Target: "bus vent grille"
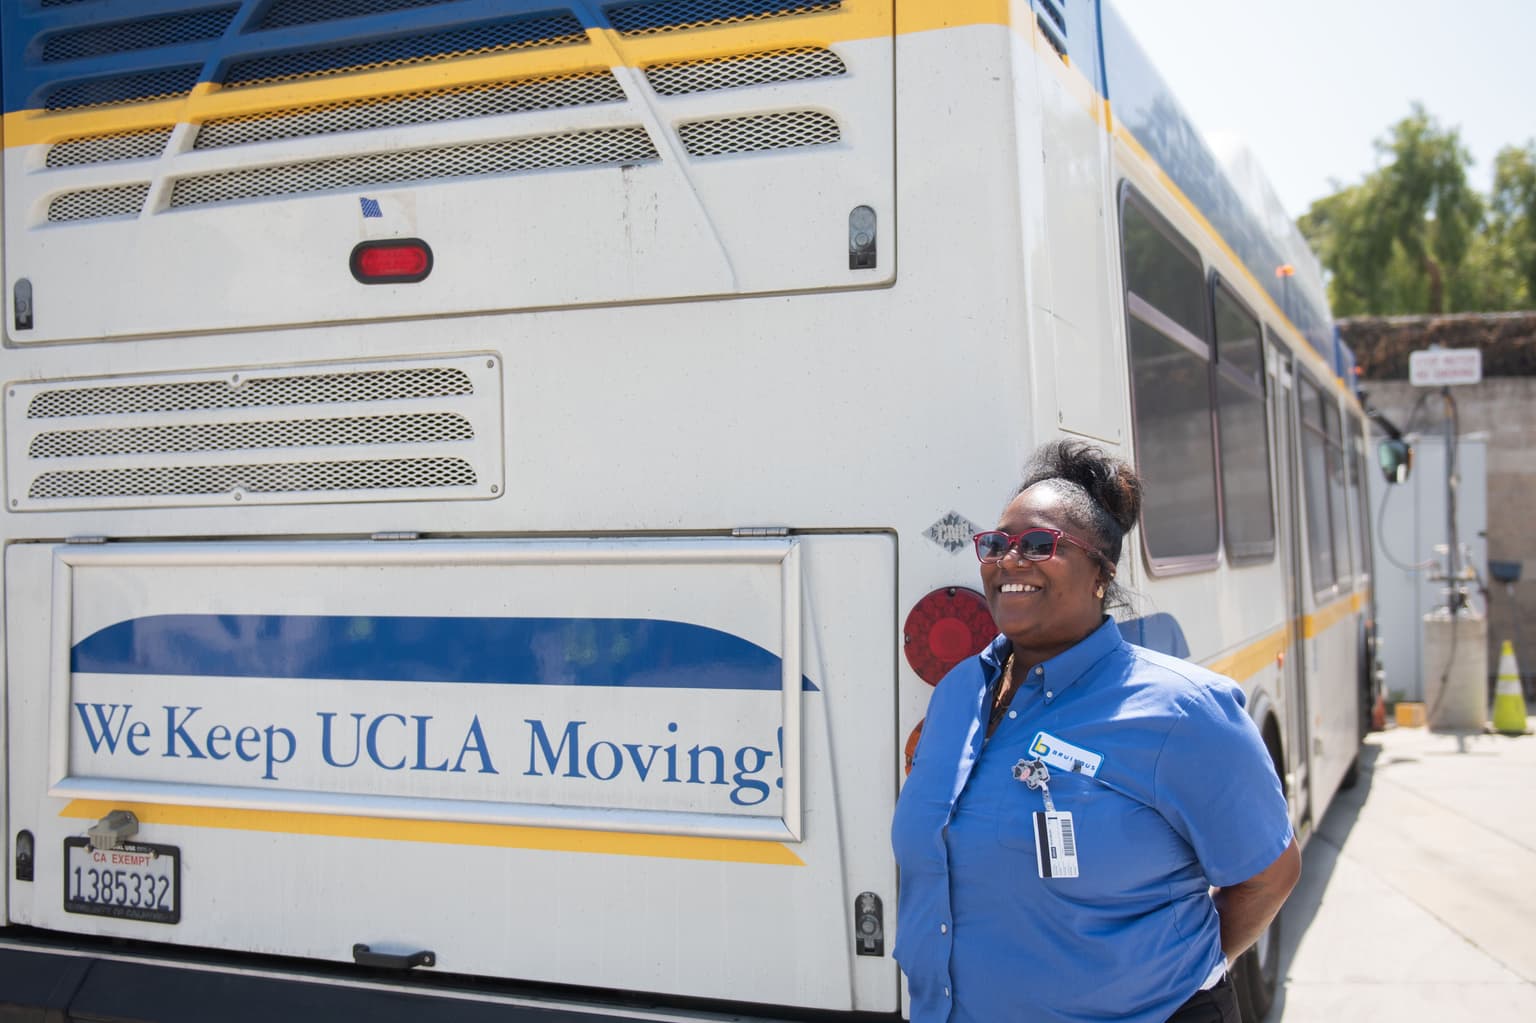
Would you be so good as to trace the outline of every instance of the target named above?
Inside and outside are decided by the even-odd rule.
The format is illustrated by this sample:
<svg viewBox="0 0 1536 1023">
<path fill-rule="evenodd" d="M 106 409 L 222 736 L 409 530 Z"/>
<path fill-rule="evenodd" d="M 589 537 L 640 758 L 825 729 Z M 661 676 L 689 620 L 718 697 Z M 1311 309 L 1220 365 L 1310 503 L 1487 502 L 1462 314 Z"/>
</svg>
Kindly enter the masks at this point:
<svg viewBox="0 0 1536 1023">
<path fill-rule="evenodd" d="M 56 143 L 49 148 L 45 166 L 52 168 L 156 157 L 162 152 L 171 134 L 171 129 L 167 128 L 70 139 Z"/>
<path fill-rule="evenodd" d="M 387 362 L 363 362 L 225 372 L 182 373 L 106 380 L 14 382 L 6 387 L 4 438 L 6 501 L 11 511 L 26 512 L 84 508 L 182 507 L 374 501 L 487 499 L 501 495 L 504 467 L 500 360 L 482 354 Z"/>
<path fill-rule="evenodd" d="M 832 51 L 818 47 L 799 47 L 790 49 L 730 57 L 659 64 L 646 69 L 645 74 L 653 89 L 661 95 L 676 95 L 744 87 L 768 83 L 844 75 L 847 71 L 843 61 Z"/>
<path fill-rule="evenodd" d="M 201 65 L 188 65 L 179 67 L 72 82 L 50 90 L 43 102 L 44 108 L 51 111 L 125 102 L 187 96 L 198 80 Z"/>
<path fill-rule="evenodd" d="M 205 149 L 295 137 L 331 134 L 381 127 L 454 120 L 521 111 L 567 107 L 622 101 L 625 94 L 611 71 L 588 74 L 544 77 L 493 85 L 418 92 L 361 103 L 339 103 L 252 116 L 209 121 L 199 129 L 194 148 Z"/>
<path fill-rule="evenodd" d="M 839 10 L 842 0 L 640 0 L 633 3 L 606 5 L 603 10 L 613 27 L 623 36 L 639 36 L 782 17 Z"/>
<path fill-rule="evenodd" d="M 501 174 L 533 169 L 642 162 L 658 159 L 657 151 L 643 127 L 628 127 L 519 138 L 475 145 L 393 152 L 179 178 L 172 191 L 171 206 L 179 207 L 264 196 L 283 195 L 438 178 Z"/>
<path fill-rule="evenodd" d="M 1063 56 L 1067 55 L 1067 41 L 1068 31 L 1064 7 L 1064 0 L 1033 0 L 1036 9 L 1036 22 L 1049 43 Z"/>
<path fill-rule="evenodd" d="M 264 13 L 257 27 L 261 29 L 278 28 L 394 12 L 439 5 L 454 0 L 275 0 Z"/>
<path fill-rule="evenodd" d="M 829 115 L 815 111 L 790 112 L 689 122 L 678 125 L 678 132 L 688 152 L 695 157 L 830 144 L 840 140 L 838 123 Z"/>
<path fill-rule="evenodd" d="M 49 205 L 48 218 L 50 222 L 66 222 L 109 217 L 137 215 L 142 209 L 149 190 L 148 182 L 114 187 L 84 190 L 61 194 L 55 197 Z"/>
<path fill-rule="evenodd" d="M 291 493 L 463 487 L 476 485 L 476 474 L 467 461 L 456 458 L 415 458 L 381 460 L 190 466 L 48 472 L 34 479 L 27 496 L 33 499 L 104 497 L 199 496 L 218 494 L 287 494 Z"/>
<path fill-rule="evenodd" d="M 470 377 L 463 370 L 446 367 L 434 367 L 340 373 L 248 377 L 244 383 L 215 379 L 190 382 L 42 390 L 27 405 L 27 419 L 130 414 L 398 400 L 470 395 L 474 390 Z"/>
<path fill-rule="evenodd" d="M 570 12 L 558 11 L 514 18 L 491 24 L 415 36 L 393 37 L 361 44 L 324 48 L 250 59 L 236 63 L 225 77 L 224 84 L 231 87 L 318 77 L 357 70 L 410 65 L 470 54 L 553 46 L 585 41 L 586 37 L 580 22 Z"/>
<path fill-rule="evenodd" d="M 470 421 L 455 413 L 242 422 L 221 422 L 204 424 L 44 432 L 33 438 L 27 457 L 37 459 L 110 455 L 241 450 L 346 445 L 409 444 L 471 439 L 474 434 Z"/>
<path fill-rule="evenodd" d="M 125 52 L 218 38 L 224 34 L 238 9 L 238 4 L 201 11 L 144 18 L 138 20 L 56 33 L 44 40 L 42 61 L 51 62 L 105 56 Z"/>
</svg>

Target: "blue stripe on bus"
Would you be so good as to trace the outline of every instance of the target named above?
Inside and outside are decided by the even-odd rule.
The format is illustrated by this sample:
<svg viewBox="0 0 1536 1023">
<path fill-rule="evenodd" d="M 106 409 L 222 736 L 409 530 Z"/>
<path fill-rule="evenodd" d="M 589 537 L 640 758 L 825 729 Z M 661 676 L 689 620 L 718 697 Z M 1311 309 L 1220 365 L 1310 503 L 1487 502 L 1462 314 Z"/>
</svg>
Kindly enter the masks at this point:
<svg viewBox="0 0 1536 1023">
<path fill-rule="evenodd" d="M 74 645 L 70 670 L 83 673 L 177 676 L 288 678 L 484 684 L 562 685 L 775 691 L 782 688 L 782 658 L 738 636 L 696 624 L 648 619 L 175 614 L 136 618 L 105 627 Z M 803 691 L 818 691 L 814 684 L 802 677 Z"/>
</svg>

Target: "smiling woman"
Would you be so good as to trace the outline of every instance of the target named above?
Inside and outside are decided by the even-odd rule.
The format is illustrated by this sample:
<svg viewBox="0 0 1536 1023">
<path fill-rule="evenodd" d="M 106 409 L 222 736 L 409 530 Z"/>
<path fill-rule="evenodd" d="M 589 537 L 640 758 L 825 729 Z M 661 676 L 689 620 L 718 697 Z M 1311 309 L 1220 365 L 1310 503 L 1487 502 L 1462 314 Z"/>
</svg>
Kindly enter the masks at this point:
<svg viewBox="0 0 1536 1023">
<path fill-rule="evenodd" d="M 1104 608 L 1118 599 L 1113 582 L 1125 534 L 1137 520 L 1142 484 L 1133 469 L 1086 443 L 1059 441 L 1041 448 L 995 529 L 974 536 L 986 598 L 1000 633 L 984 652 L 958 665 L 938 686 L 894 817 L 893 840 L 902 878 L 896 955 L 909 979 L 913 1021 L 1084 1020 L 1175 1021 L 1237 1020 L 1236 996 L 1226 968 L 1268 924 L 1295 883 L 1300 861 L 1280 787 L 1240 689 L 1229 679 L 1126 642 Z"/>
</svg>

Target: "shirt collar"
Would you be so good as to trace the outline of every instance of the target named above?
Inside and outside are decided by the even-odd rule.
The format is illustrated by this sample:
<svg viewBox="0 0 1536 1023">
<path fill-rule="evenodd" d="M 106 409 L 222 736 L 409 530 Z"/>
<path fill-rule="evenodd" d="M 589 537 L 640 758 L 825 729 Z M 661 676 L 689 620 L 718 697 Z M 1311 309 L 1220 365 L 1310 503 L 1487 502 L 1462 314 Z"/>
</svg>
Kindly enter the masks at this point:
<svg viewBox="0 0 1536 1023">
<path fill-rule="evenodd" d="M 1102 658 L 1125 644 L 1117 623 L 1111 616 L 1105 615 L 1100 625 L 1076 645 L 1039 665 L 1042 671 L 1038 677 L 1032 673 L 1029 681 L 1049 680 L 1053 691 L 1058 694 L 1074 684 L 1095 664 Z M 980 655 L 985 678 L 989 685 L 1001 671 L 1012 651 L 1011 641 L 1000 633 Z"/>
</svg>

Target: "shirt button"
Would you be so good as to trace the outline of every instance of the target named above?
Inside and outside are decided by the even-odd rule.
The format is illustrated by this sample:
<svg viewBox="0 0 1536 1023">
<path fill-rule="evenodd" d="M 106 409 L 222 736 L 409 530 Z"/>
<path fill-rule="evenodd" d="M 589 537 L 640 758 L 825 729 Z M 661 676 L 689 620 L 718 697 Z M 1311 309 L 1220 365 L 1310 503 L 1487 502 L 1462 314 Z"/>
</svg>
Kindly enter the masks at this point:
<svg viewBox="0 0 1536 1023">
<path fill-rule="evenodd" d="M 1047 691 L 1045 695 L 1049 699 L 1054 697 L 1053 691 Z"/>
<path fill-rule="evenodd" d="M 1043 675 L 1043 667 L 1038 666 L 1034 669 L 1034 673 L 1038 676 Z"/>
<path fill-rule="evenodd" d="M 1017 712 L 1010 710 L 1008 717 L 1011 719 L 1017 717 Z"/>
<path fill-rule="evenodd" d="M 944 996 L 949 999 L 950 996 L 950 989 L 946 986 L 944 989 Z"/>
<path fill-rule="evenodd" d="M 941 923 L 940 928 L 941 934 L 947 934 L 948 927 L 946 923 Z"/>
</svg>

